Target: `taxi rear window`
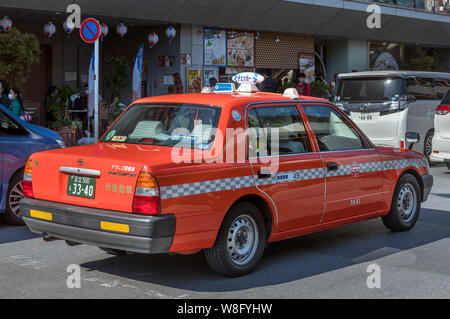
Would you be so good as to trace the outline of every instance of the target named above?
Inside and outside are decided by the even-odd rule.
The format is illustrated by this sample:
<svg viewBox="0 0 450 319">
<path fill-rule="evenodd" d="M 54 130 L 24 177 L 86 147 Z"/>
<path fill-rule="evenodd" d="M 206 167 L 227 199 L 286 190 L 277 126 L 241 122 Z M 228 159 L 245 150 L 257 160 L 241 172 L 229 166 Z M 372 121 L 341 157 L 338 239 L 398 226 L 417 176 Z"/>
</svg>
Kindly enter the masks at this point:
<svg viewBox="0 0 450 319">
<path fill-rule="evenodd" d="M 192 104 L 136 104 L 128 109 L 107 132 L 101 142 L 107 142 L 167 146 L 172 147 L 174 146 L 188 148 L 209 149 L 214 141 L 214 137 L 221 111 L 220 107 Z"/>
</svg>

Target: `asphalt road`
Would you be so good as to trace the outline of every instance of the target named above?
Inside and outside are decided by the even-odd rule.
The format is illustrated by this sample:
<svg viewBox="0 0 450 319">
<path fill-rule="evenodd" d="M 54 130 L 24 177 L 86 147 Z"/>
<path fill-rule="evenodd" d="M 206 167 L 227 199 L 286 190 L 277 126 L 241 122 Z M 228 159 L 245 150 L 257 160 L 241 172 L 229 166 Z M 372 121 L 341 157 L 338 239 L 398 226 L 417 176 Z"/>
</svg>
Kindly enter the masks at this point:
<svg viewBox="0 0 450 319">
<path fill-rule="evenodd" d="M 435 182 L 429 200 L 423 204 L 419 220 L 414 229 L 405 233 L 394 233 L 385 228 L 380 219 L 371 220 L 331 230 L 273 244 L 267 248 L 263 259 L 254 273 L 244 277 L 231 279 L 217 276 L 209 270 L 202 253 L 189 256 L 171 255 L 136 255 L 112 256 L 97 248 L 86 245 L 71 247 L 60 241 L 46 243 L 24 227 L 12 227 L 0 222 L 0 298 L 206 298 L 427 298 L 450 298 L 450 173 L 444 166 L 432 166 Z M 69 264 L 78 264 L 81 268 L 81 288 L 69 289 L 65 283 L 70 274 L 66 271 Z M 381 288 L 368 289 L 366 281 L 369 275 L 366 268 L 376 262 L 381 268 Z"/>
</svg>

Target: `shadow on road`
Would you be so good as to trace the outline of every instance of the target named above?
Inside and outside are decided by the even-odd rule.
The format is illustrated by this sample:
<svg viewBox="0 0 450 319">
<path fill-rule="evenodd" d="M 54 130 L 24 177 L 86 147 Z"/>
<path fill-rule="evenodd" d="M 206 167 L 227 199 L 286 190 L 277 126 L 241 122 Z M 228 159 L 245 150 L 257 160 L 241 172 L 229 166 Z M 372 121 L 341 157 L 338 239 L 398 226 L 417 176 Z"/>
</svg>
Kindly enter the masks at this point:
<svg viewBox="0 0 450 319">
<path fill-rule="evenodd" d="M 3 221 L 0 220 L 0 245 L 3 244 L 15 242 L 32 239 L 36 238 L 40 236 L 31 232 L 26 226 L 12 226 L 7 224 Z"/>
<path fill-rule="evenodd" d="M 80 266 L 85 268 L 139 281 L 191 291 L 204 292 L 236 291 L 285 283 L 329 272 L 338 269 L 384 257 L 395 253 L 424 245 L 446 238 L 450 237 L 450 212 L 446 211 L 429 209 L 422 209 L 418 223 L 412 231 L 400 233 L 392 232 L 385 228 L 380 219 L 361 222 L 356 224 L 271 244 L 266 250 L 263 258 L 254 273 L 241 278 L 227 278 L 218 276 L 211 272 L 201 253 L 189 256 L 171 255 L 134 255 L 109 257 L 102 260 L 86 263 Z"/>
</svg>

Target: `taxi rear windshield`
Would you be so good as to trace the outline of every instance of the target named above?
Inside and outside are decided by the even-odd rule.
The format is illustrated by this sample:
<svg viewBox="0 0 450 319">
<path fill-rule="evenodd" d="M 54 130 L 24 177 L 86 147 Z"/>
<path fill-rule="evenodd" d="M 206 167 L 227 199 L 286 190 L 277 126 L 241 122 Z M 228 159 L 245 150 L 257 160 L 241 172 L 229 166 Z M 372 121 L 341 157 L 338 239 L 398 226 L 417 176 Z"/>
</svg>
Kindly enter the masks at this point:
<svg viewBox="0 0 450 319">
<path fill-rule="evenodd" d="M 107 132 L 101 142 L 108 142 L 164 146 L 203 149 L 209 149 L 212 145 L 220 114 L 220 108 L 212 106 L 191 104 L 137 104 L 128 109 Z"/>
</svg>

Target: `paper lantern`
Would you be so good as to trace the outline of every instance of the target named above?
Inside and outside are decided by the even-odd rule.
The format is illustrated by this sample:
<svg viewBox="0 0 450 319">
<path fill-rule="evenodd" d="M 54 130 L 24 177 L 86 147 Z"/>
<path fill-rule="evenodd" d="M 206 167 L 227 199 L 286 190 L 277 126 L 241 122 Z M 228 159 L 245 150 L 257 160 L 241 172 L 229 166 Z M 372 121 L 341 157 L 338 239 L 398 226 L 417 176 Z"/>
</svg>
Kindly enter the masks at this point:
<svg viewBox="0 0 450 319">
<path fill-rule="evenodd" d="M 107 25 L 103 23 L 101 25 L 101 39 L 103 42 L 103 38 L 108 35 L 109 29 Z"/>
<path fill-rule="evenodd" d="M 127 31 L 127 26 L 123 23 L 121 23 L 117 25 L 116 30 L 117 33 L 120 37 L 124 37 L 126 35 Z"/>
<path fill-rule="evenodd" d="M 158 43 L 159 39 L 159 38 L 156 32 L 153 32 L 149 34 L 148 39 L 148 40 L 150 47 L 151 48 Z"/>
<path fill-rule="evenodd" d="M 68 38 L 70 38 L 70 33 L 74 31 L 75 27 L 75 26 L 74 22 L 70 19 L 68 19 L 64 21 L 63 26 L 64 31 L 68 34 Z"/>
<path fill-rule="evenodd" d="M 170 44 L 175 37 L 176 35 L 176 29 L 174 27 L 170 26 L 168 26 L 165 31 L 166 36 L 169 38 L 169 42 Z"/>
<path fill-rule="evenodd" d="M 0 26 L 3 31 L 7 32 L 11 30 L 12 25 L 12 21 L 8 16 L 4 16 L 0 21 Z"/>
<path fill-rule="evenodd" d="M 56 32 L 56 28 L 52 21 L 47 23 L 46 25 L 45 23 L 44 32 L 48 37 L 52 37 L 55 33 Z"/>
</svg>

